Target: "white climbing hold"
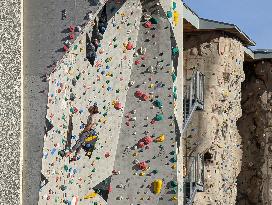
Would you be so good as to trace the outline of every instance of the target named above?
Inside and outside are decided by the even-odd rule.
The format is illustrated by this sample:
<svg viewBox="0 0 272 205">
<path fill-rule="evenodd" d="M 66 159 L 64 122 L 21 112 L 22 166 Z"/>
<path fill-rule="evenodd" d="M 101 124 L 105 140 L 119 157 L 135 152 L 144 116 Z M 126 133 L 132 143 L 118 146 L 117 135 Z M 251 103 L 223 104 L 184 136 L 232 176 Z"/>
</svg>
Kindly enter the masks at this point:
<svg viewBox="0 0 272 205">
<path fill-rule="evenodd" d="M 135 83 L 135 81 L 130 81 L 129 84 L 129 86 L 133 86 Z"/>
</svg>

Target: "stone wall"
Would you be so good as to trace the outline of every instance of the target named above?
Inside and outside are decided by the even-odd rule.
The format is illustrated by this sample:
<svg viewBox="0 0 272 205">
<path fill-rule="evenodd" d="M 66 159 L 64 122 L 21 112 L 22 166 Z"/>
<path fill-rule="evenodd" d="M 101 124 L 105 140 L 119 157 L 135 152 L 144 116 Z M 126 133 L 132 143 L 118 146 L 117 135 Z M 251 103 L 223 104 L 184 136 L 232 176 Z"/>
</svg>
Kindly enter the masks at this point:
<svg viewBox="0 0 272 205">
<path fill-rule="evenodd" d="M 238 189 L 237 204 L 241 205 L 248 204 L 271 204 L 272 194 L 271 177 L 272 159 L 272 112 L 271 113 L 272 106 L 272 64 L 271 60 L 267 60 L 263 61 L 261 60 L 254 62 L 248 62 L 244 64 L 245 78 L 242 88 L 242 107 L 243 113 L 242 118 L 239 119 L 238 124 L 239 133 L 241 134 L 243 147 L 243 160 L 241 172 L 238 177 Z"/>
<path fill-rule="evenodd" d="M 244 56 L 242 43 L 219 32 L 199 33 L 184 34 L 184 77 L 188 79 L 191 75 L 193 70 L 197 69 L 204 73 L 205 77 L 205 86 L 204 90 L 205 102 L 205 106 L 204 111 L 197 111 L 193 116 L 192 122 L 184 136 L 184 152 L 186 156 L 193 156 L 199 153 L 204 153 L 208 151 L 213 155 L 212 162 L 205 162 L 205 183 L 204 192 L 197 193 L 194 204 L 235 204 L 236 196 L 236 178 L 240 171 L 241 151 L 240 143 L 241 139 L 237 129 L 236 122 L 242 114 L 240 105 L 241 97 L 241 83 L 244 79 L 243 66 Z"/>
</svg>

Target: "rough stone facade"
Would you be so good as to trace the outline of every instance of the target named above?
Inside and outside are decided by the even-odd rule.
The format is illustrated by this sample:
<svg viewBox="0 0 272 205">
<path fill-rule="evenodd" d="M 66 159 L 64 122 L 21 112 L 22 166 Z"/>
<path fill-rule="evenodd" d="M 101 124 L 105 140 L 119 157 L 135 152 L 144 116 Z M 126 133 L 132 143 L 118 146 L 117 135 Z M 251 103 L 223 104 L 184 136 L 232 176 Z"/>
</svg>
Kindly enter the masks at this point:
<svg viewBox="0 0 272 205">
<path fill-rule="evenodd" d="M 243 152 L 242 161 L 242 168 L 238 178 L 238 189 L 237 204 L 242 205 L 246 204 L 250 205 L 257 204 L 263 205 L 272 203 L 272 188 L 271 184 L 272 180 L 271 170 L 272 166 L 272 106 L 272 64 L 271 60 L 260 60 L 258 61 L 245 63 L 244 68 L 246 76 L 242 88 L 242 107 L 243 113 L 242 118 L 239 119 L 238 124 L 239 132 L 242 138 L 242 148 Z"/>
<path fill-rule="evenodd" d="M 194 204 L 200 205 L 215 204 L 226 204 L 230 205 L 235 204 L 236 196 L 236 178 L 240 172 L 241 160 L 241 138 L 237 129 L 236 122 L 241 116 L 242 112 L 240 104 L 241 98 L 241 83 L 244 79 L 243 66 L 244 56 L 242 43 L 219 32 L 203 32 L 197 33 L 184 34 L 184 78 L 189 79 L 194 69 L 200 70 L 205 76 L 205 85 L 204 89 L 205 103 L 204 111 L 196 112 L 193 116 L 192 122 L 184 136 L 184 150 L 185 156 L 193 156 L 199 153 L 203 154 L 208 151 L 214 156 L 211 162 L 205 162 L 205 182 L 204 192 L 196 194 Z"/>
</svg>

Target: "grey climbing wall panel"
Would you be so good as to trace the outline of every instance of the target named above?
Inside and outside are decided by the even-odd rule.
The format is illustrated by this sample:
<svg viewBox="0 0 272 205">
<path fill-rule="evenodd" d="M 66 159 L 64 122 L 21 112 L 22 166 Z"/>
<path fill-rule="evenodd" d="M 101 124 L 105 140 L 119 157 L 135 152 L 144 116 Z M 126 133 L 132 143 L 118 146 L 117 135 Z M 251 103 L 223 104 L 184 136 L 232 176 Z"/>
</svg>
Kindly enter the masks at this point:
<svg viewBox="0 0 272 205">
<path fill-rule="evenodd" d="M 114 168 L 117 173 L 112 176 L 112 191 L 110 194 L 108 204 L 147 204 L 158 204 L 162 205 L 171 204 L 176 204 L 176 187 L 177 176 L 175 167 L 176 159 L 176 141 L 174 118 L 174 102 L 172 94 L 173 87 L 172 72 L 170 30 L 170 24 L 160 6 L 156 6 L 157 1 L 142 1 L 143 11 L 147 10 L 150 12 L 143 12 L 143 15 L 147 14 L 152 15 L 154 23 L 151 28 L 146 28 L 143 21 L 140 27 L 136 50 L 141 48 L 146 50 L 145 55 L 137 55 L 134 59 L 135 64 L 133 66 L 130 80 L 135 83 L 128 90 L 127 98 L 117 150 Z M 153 182 L 157 179 L 163 179 L 163 185 L 160 194 L 154 194 L 153 187 Z M 134 95 L 138 90 L 149 96 L 148 100 L 139 99 Z M 156 139 L 162 135 L 166 136 L 164 142 L 156 142 Z M 151 137 L 153 142 L 145 142 L 145 146 L 141 145 L 141 142 L 146 141 L 146 137 Z M 146 163 L 147 171 L 138 166 L 141 162 Z M 154 120 L 156 115 L 162 115 L 163 119 L 158 121 Z M 153 104 L 158 101 L 162 103 L 162 109 Z"/>
</svg>

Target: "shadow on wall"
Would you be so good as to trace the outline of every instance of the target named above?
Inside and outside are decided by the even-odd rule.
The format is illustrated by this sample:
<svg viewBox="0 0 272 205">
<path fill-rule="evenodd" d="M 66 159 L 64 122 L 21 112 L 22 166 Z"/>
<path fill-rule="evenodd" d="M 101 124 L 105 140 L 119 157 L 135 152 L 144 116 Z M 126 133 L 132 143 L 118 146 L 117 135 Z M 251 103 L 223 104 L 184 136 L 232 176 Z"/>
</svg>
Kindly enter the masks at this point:
<svg viewBox="0 0 272 205">
<path fill-rule="evenodd" d="M 237 179 L 237 194 L 236 205 L 247 205 L 266 204 L 265 201 L 269 201 L 269 187 L 266 187 L 266 180 L 262 171 L 265 167 L 265 159 L 266 155 L 264 146 L 267 144 L 265 129 L 268 128 L 267 103 L 262 101 L 261 96 L 266 92 L 272 92 L 268 88 L 267 83 L 269 83 L 268 76 L 271 69 L 265 69 L 263 74 L 261 70 L 266 66 L 260 62 L 256 62 L 256 67 L 254 61 L 253 63 L 244 63 L 245 80 L 242 84 L 242 117 L 237 122 L 237 126 L 242 139 L 242 148 L 243 152 L 242 161 L 242 167 Z"/>
</svg>

